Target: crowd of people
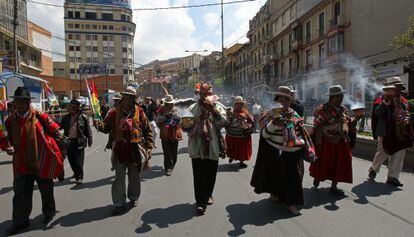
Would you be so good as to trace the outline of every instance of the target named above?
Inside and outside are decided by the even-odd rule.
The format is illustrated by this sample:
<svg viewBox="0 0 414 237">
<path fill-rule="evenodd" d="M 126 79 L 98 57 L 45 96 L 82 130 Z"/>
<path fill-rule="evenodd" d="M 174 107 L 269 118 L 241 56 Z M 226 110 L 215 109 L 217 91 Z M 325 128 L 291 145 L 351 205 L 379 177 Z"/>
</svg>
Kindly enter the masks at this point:
<svg viewBox="0 0 414 237">
<path fill-rule="evenodd" d="M 177 163 L 178 143 L 182 141 L 184 132 L 188 134 L 188 151 L 192 166 L 196 213 L 203 215 L 208 206 L 214 204 L 213 194 L 220 159 L 228 158 L 229 164 L 238 161 L 239 168 L 246 168 L 253 155 L 252 134 L 260 128 L 260 140 L 250 185 L 257 194 L 268 193 L 273 202 L 284 204 L 293 215 L 300 215 L 299 206 L 304 205 L 303 181 L 305 161 L 310 163 L 310 174 L 316 189 L 323 180 L 333 181 L 329 192 L 333 195 L 345 195 L 337 183 L 352 183 L 352 150 L 356 143 L 356 123 L 364 116 L 364 112 L 350 111 L 343 104 L 345 91 L 339 84 L 329 87 L 328 102 L 317 107 L 314 114 L 314 123 L 311 129 L 305 127 L 302 103 L 295 98 L 295 92 L 292 87 L 280 86 L 274 94 L 274 107 L 265 111 L 258 103 L 254 103 L 252 113 L 248 111 L 246 100 L 241 96 L 235 97 L 233 106 L 227 107 L 219 102 L 211 84 L 203 83 L 197 88 L 198 99 L 182 112 L 173 96 L 168 94 L 159 102 L 149 97 L 139 104 L 136 91 L 132 86 L 114 95 L 112 108 L 105 108 L 105 116 L 102 121 L 94 120 L 93 125 L 97 130 L 108 135 L 107 149 L 111 150 L 111 169 L 116 172 L 112 187 L 113 215 L 122 214 L 127 208 L 136 206 L 141 192 L 140 173 L 151 168 L 151 157 L 157 135 L 161 141 L 164 158 L 165 175 L 171 176 Z M 83 112 L 81 104 L 75 100 L 70 101 L 69 112 L 58 124 L 47 113 L 36 111 L 30 106 L 31 96 L 27 88 L 19 87 L 12 96 L 14 109 L 5 121 L 7 135 L 0 139 L 1 149 L 13 156 L 14 189 L 12 225 L 6 234 L 13 235 L 28 227 L 35 181 L 41 194 L 44 219 L 46 224 L 52 220 L 56 212 L 53 190 L 53 179 L 64 180 L 63 165 L 66 155 L 73 172 L 73 177 L 78 185 L 82 184 L 84 175 L 83 168 L 85 148 L 92 146 L 92 132 L 88 118 Z M 378 141 L 378 148 L 367 178 L 374 180 L 383 162 L 389 159 L 388 185 L 403 186 L 399 179 L 406 151 L 413 145 L 412 116 L 409 112 L 408 101 L 402 94 L 406 89 L 400 78 L 393 77 L 383 86 L 383 95 L 375 99 L 372 117 L 374 139 Z M 226 131 L 223 137 L 222 129 Z"/>
</svg>

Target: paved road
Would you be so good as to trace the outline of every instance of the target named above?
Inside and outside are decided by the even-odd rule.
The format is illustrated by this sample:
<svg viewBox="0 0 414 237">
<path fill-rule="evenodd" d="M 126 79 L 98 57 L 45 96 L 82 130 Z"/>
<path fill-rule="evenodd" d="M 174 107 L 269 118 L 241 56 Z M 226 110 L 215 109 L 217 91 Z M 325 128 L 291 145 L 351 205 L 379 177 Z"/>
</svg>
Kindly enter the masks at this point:
<svg viewBox="0 0 414 237">
<path fill-rule="evenodd" d="M 306 204 L 303 208 L 299 217 L 293 217 L 283 208 L 270 202 L 267 195 L 256 195 L 249 184 L 254 162 L 252 161 L 247 169 L 239 170 L 236 165 L 230 165 L 221 160 L 215 193 L 215 205 L 209 208 L 205 216 L 199 217 L 194 216 L 192 177 L 191 163 L 186 152 L 186 141 L 181 142 L 179 160 L 173 176 L 165 177 L 162 168 L 162 152 L 159 148 L 154 151 L 152 171 L 142 174 L 142 194 L 137 208 L 132 209 L 123 216 L 111 217 L 111 201 L 110 190 L 113 174 L 110 170 L 109 152 L 104 153 L 105 135 L 95 134 L 95 145 L 88 149 L 85 164 L 85 179 L 83 185 L 76 186 L 68 181 L 56 184 L 55 196 L 59 212 L 53 221 L 46 227 L 41 224 L 42 219 L 39 192 L 35 191 L 31 229 L 20 235 L 34 237 L 57 236 L 61 237 L 78 236 L 154 236 L 158 237 L 167 236 L 255 236 L 307 236 L 373 236 L 377 237 L 388 236 L 414 236 L 414 178 L 412 174 L 403 174 L 401 178 L 405 185 L 403 189 L 393 188 L 383 183 L 374 183 L 365 181 L 369 162 L 354 158 L 354 185 L 340 185 L 346 190 L 347 198 L 335 198 L 328 193 L 329 182 L 322 183 L 319 190 L 312 189 L 312 180 L 306 172 L 304 183 Z M 0 235 L 11 225 L 12 181 L 10 158 L 0 154 Z M 254 136 L 254 153 L 257 152 L 258 135 Z M 378 176 L 379 181 L 385 181 L 385 171 Z M 66 165 L 67 174 L 71 175 L 70 167 Z"/>
</svg>

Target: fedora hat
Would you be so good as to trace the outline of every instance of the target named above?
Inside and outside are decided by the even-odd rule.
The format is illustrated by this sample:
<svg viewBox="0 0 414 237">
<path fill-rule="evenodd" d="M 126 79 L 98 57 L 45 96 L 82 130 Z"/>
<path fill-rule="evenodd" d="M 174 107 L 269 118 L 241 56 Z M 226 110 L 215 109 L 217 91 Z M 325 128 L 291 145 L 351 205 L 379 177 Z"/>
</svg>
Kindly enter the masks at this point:
<svg viewBox="0 0 414 237">
<path fill-rule="evenodd" d="M 395 86 L 397 88 L 402 88 L 400 89 L 404 90 L 406 89 L 405 85 L 401 79 L 400 77 L 390 77 L 392 78 L 388 78 L 386 84 L 385 82 L 385 86 Z"/>
<path fill-rule="evenodd" d="M 27 88 L 23 87 L 19 87 L 14 91 L 14 95 L 12 96 L 10 96 L 10 98 L 17 99 L 34 99 L 34 97 L 31 97 L 30 92 Z"/>
<path fill-rule="evenodd" d="M 343 89 L 341 85 L 333 85 L 335 86 L 331 86 L 329 89 L 329 91 L 327 95 L 330 96 L 345 94 L 346 93 Z"/>
<path fill-rule="evenodd" d="M 115 94 L 114 92 L 112 99 L 115 100 L 121 100 L 122 99 L 122 95 L 118 92 L 116 92 Z"/>
<path fill-rule="evenodd" d="M 174 104 L 176 101 L 173 97 L 172 95 L 166 95 L 165 98 L 162 99 L 163 103 L 168 104 Z"/>
<path fill-rule="evenodd" d="M 393 85 L 386 85 L 382 88 L 385 92 L 387 90 L 396 89 L 397 87 Z"/>
<path fill-rule="evenodd" d="M 123 95 L 127 95 L 136 97 L 137 95 L 136 89 L 134 87 L 130 86 L 129 86 L 122 92 L 120 93 Z"/>
<path fill-rule="evenodd" d="M 70 106 L 79 107 L 81 106 L 81 104 L 78 100 L 72 99 L 69 104 Z"/>
<path fill-rule="evenodd" d="M 299 91 L 297 89 L 296 91 L 292 85 L 288 87 L 290 88 L 292 93 L 295 93 Z"/>
<path fill-rule="evenodd" d="M 280 86 L 275 94 L 274 102 L 275 100 L 276 102 L 279 97 L 283 97 L 288 99 L 291 100 L 293 99 L 291 95 L 292 95 L 292 91 L 290 87 L 284 86 Z"/>
<path fill-rule="evenodd" d="M 246 101 L 244 100 L 242 96 L 236 96 L 235 99 L 235 104 L 238 103 L 246 103 Z"/>
</svg>

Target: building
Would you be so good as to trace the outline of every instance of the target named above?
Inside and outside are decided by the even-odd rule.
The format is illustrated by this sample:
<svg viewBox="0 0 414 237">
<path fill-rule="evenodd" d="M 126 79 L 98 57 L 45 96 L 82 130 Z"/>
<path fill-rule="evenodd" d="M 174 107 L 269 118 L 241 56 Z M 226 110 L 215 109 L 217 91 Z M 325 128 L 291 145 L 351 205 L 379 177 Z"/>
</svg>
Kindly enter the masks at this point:
<svg viewBox="0 0 414 237">
<path fill-rule="evenodd" d="M 222 62 L 221 58 L 222 56 L 221 52 L 217 51 L 213 51 L 212 53 L 204 57 L 202 61 L 200 62 L 200 66 L 199 70 L 201 75 L 200 79 L 207 82 L 212 82 L 217 79 L 222 77 Z"/>
<path fill-rule="evenodd" d="M 19 71 L 25 74 L 37 76 L 42 70 L 42 52 L 31 44 L 28 39 L 27 6 L 26 1 L 18 0 L 18 17 L 17 38 L 18 51 Z M 5 0 L 0 0 L 0 51 L 6 51 L 7 55 L 3 56 L 3 70 L 14 70 L 14 64 L 15 66 L 14 58 L 13 31 L 13 27 L 12 23 L 14 11 L 13 1 Z"/>
<path fill-rule="evenodd" d="M 53 72 L 52 50 L 52 36 L 51 32 L 45 29 L 34 23 L 29 21 L 28 24 L 28 41 L 35 47 L 41 50 L 41 71 L 42 69 L 41 75 L 53 76 L 54 70 Z"/>
<path fill-rule="evenodd" d="M 400 1 L 391 3 L 385 0 L 352 1 L 348 0 L 269 0 L 265 4 L 251 21 L 248 35 L 251 45 L 252 68 L 252 92 L 263 92 L 257 88 L 263 86 L 267 90 L 272 90 L 281 85 L 291 85 L 299 90 L 299 97 L 305 101 L 324 101 L 329 87 L 334 84 L 340 84 L 348 91 L 353 100 L 363 101 L 372 99 L 374 93 L 368 85 L 375 83 L 375 79 L 382 80 L 388 76 L 399 75 L 408 83 L 408 74 L 402 69 L 409 64 L 406 58 L 399 57 L 397 52 L 390 48 L 389 43 L 392 37 L 401 33 L 408 28 L 408 18 L 412 13 L 414 6 L 414 1 Z"/>
<path fill-rule="evenodd" d="M 80 64 L 93 65 L 91 64 L 107 65 L 109 75 L 123 75 L 125 85 L 132 83 L 134 80 L 134 52 L 133 45 L 136 25 L 132 22 L 133 18 L 129 0 L 118 1 L 107 1 L 101 0 L 92 2 L 89 0 L 66 0 L 64 5 L 65 13 L 64 18 L 65 26 L 66 52 L 66 60 L 68 64 L 69 76 L 72 79 L 80 79 L 78 71 Z"/>
<path fill-rule="evenodd" d="M 68 78 L 68 72 L 67 68 L 68 64 L 64 61 L 58 62 L 60 61 L 57 61 L 53 62 L 53 76 L 56 77 L 64 78 Z"/>
<path fill-rule="evenodd" d="M 182 66 L 183 69 L 186 70 L 190 70 L 190 72 L 198 72 L 200 65 L 201 60 L 202 62 L 203 56 L 195 53 L 191 55 L 184 57 L 180 59 Z"/>
<path fill-rule="evenodd" d="M 243 46 L 243 44 L 235 44 L 224 51 L 225 57 L 225 84 L 227 87 L 232 86 L 232 87 L 234 91 L 232 92 L 236 92 L 236 89 L 233 87 L 236 86 L 237 74 L 236 63 L 237 65 L 237 56 L 238 52 Z"/>
<path fill-rule="evenodd" d="M 250 77 L 251 79 L 250 70 L 250 61 L 251 63 L 250 54 L 250 44 L 245 42 L 239 50 L 235 52 L 236 62 L 236 75 L 234 83 L 234 86 L 238 93 L 242 93 L 244 95 L 248 95 L 250 92 Z"/>
</svg>

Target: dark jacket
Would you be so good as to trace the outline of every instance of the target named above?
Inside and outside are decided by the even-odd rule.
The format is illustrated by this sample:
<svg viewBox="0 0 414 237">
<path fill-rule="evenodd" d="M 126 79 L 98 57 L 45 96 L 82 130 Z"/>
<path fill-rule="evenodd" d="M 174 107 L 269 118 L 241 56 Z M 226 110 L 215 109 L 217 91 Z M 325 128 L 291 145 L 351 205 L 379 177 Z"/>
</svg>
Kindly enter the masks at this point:
<svg viewBox="0 0 414 237">
<path fill-rule="evenodd" d="M 295 112 L 297 112 L 300 117 L 303 117 L 304 115 L 304 108 L 302 104 L 299 100 L 296 99 L 292 102 L 291 107 Z"/>
<path fill-rule="evenodd" d="M 82 113 L 81 112 L 78 116 L 78 120 L 77 125 L 78 129 L 78 146 L 81 147 L 85 148 L 88 144 L 92 144 L 92 131 L 87 116 Z M 64 131 L 64 135 L 69 137 L 69 133 L 71 124 L 71 116 L 70 114 L 63 116 L 61 123 L 60 122 L 61 129 L 65 130 Z"/>
<path fill-rule="evenodd" d="M 146 115 L 146 116 L 150 122 L 154 121 L 154 115 L 158 109 L 158 106 L 156 104 L 152 103 L 151 103 L 148 105 L 143 104 L 140 106 Z"/>
</svg>

